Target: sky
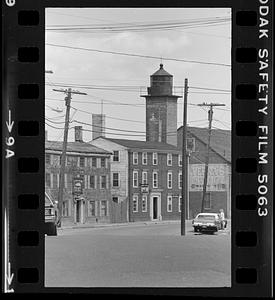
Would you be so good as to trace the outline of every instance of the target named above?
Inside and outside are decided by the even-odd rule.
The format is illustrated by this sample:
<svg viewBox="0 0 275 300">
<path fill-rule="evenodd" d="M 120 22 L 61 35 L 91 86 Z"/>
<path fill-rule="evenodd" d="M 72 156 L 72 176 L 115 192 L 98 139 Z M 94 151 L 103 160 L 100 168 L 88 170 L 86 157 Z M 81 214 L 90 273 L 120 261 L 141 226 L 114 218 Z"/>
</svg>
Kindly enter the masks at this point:
<svg viewBox="0 0 275 300">
<path fill-rule="evenodd" d="M 91 125 L 93 113 L 104 113 L 106 117 L 106 137 L 145 140 L 145 100 L 140 96 L 150 84 L 150 75 L 157 71 L 161 62 L 166 71 L 173 75 L 174 86 L 178 86 L 177 94 L 182 94 L 185 77 L 189 80 L 187 122 L 189 126 L 208 127 L 207 108 L 196 105 L 203 103 L 222 103 L 226 106 L 214 108 L 212 128 L 231 129 L 231 10 L 227 8 L 175 8 L 65 8 L 46 8 L 45 81 L 45 114 L 48 139 L 62 141 L 63 137 L 65 108 L 64 93 L 53 91 L 53 89 L 64 89 L 73 84 L 73 89 L 88 95 L 73 94 L 71 103 L 69 141 L 74 139 L 74 126 L 83 126 L 83 140 L 89 142 L 92 138 Z M 147 25 L 154 26 L 171 22 L 182 25 L 154 30 L 149 28 L 138 30 L 132 29 Z M 183 98 L 178 99 L 178 128 L 183 124 Z M 223 23 L 208 24 L 206 19 L 217 20 L 227 18 Z M 120 30 L 113 30 L 119 26 Z"/>
</svg>

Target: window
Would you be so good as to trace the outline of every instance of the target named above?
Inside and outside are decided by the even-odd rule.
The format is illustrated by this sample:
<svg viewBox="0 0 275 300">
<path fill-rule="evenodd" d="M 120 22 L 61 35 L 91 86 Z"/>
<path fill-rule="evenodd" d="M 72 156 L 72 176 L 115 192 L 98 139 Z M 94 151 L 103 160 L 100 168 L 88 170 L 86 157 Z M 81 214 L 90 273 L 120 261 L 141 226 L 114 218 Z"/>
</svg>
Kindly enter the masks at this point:
<svg viewBox="0 0 275 300">
<path fill-rule="evenodd" d="M 107 216 L 107 202 L 106 200 L 102 200 L 100 203 L 100 215 L 103 216 Z"/>
<path fill-rule="evenodd" d="M 138 164 L 138 152 L 133 152 L 133 164 L 136 165 Z"/>
<path fill-rule="evenodd" d="M 182 196 L 179 196 L 179 200 L 178 207 L 179 212 L 181 212 L 181 208 L 182 202 L 181 204 L 182 200 Z"/>
<path fill-rule="evenodd" d="M 147 165 L 147 152 L 142 152 L 142 163 L 143 165 Z"/>
<path fill-rule="evenodd" d="M 113 173 L 112 176 L 113 176 L 112 181 L 112 186 L 115 187 L 119 187 L 119 173 Z"/>
<path fill-rule="evenodd" d="M 90 175 L 89 178 L 89 188 L 94 189 L 96 188 L 96 176 L 94 175 Z"/>
<path fill-rule="evenodd" d="M 133 212 L 138 212 L 138 197 L 139 196 L 135 195 L 133 197 Z"/>
<path fill-rule="evenodd" d="M 138 187 L 138 171 L 133 171 L 133 187 Z"/>
<path fill-rule="evenodd" d="M 158 173 L 157 172 L 153 172 L 153 181 L 152 179 L 153 183 L 153 188 L 158 188 Z"/>
<path fill-rule="evenodd" d="M 119 151 L 113 151 L 113 161 L 114 161 L 118 162 L 119 160 Z"/>
<path fill-rule="evenodd" d="M 49 173 L 45 173 L 45 179 L 46 187 L 50 188 L 51 186 L 51 174 Z"/>
<path fill-rule="evenodd" d="M 106 166 L 106 159 L 105 158 L 101 158 L 101 168 L 105 168 Z"/>
<path fill-rule="evenodd" d="M 168 172 L 167 175 L 167 188 L 172 189 L 172 172 Z"/>
<path fill-rule="evenodd" d="M 142 184 L 148 184 L 148 175 L 147 171 L 143 171 L 142 174 Z"/>
<path fill-rule="evenodd" d="M 167 212 L 172 212 L 172 197 L 173 196 L 169 195 L 167 197 Z"/>
<path fill-rule="evenodd" d="M 158 153 L 153 153 L 153 165 L 157 165 L 158 163 Z"/>
<path fill-rule="evenodd" d="M 47 164 L 51 164 L 51 155 L 50 154 L 46 154 L 45 157 L 45 163 Z"/>
<path fill-rule="evenodd" d="M 92 167 L 95 167 L 96 169 L 97 165 L 97 158 L 93 157 L 92 158 Z"/>
<path fill-rule="evenodd" d="M 106 175 L 102 175 L 101 177 L 100 175 L 100 188 L 102 189 L 106 189 L 107 185 L 107 180 Z"/>
<path fill-rule="evenodd" d="M 143 195 L 142 198 L 142 212 L 147 212 L 147 195 Z"/>
<path fill-rule="evenodd" d="M 178 188 L 181 189 L 182 189 L 182 172 L 179 172 L 178 177 Z"/>
<path fill-rule="evenodd" d="M 64 201 L 62 204 L 62 215 L 66 217 L 67 216 L 69 216 L 69 212 L 68 201 Z"/>
<path fill-rule="evenodd" d="M 211 201 L 210 192 L 207 192 L 205 195 L 204 208 L 207 209 L 211 209 Z"/>
<path fill-rule="evenodd" d="M 167 164 L 168 166 L 172 166 L 172 155 L 173 154 L 169 153 L 167 155 Z"/>
<path fill-rule="evenodd" d="M 67 156 L 67 166 L 77 166 L 77 157 L 73 156 Z"/>
<path fill-rule="evenodd" d="M 182 156 L 180 153 L 178 156 L 178 165 L 181 166 L 182 166 Z"/>
<path fill-rule="evenodd" d="M 95 216 L 96 209 L 95 208 L 95 201 L 90 201 L 88 202 L 89 206 L 88 211 L 88 216 Z"/>
<path fill-rule="evenodd" d="M 114 196 L 116 197 L 112 197 L 112 201 L 115 203 L 119 203 L 119 201 L 118 197 Z"/>
<path fill-rule="evenodd" d="M 79 166 L 81 167 L 85 167 L 85 158 L 84 157 L 80 157 L 79 160 Z"/>
<path fill-rule="evenodd" d="M 52 184 L 53 188 L 58 188 L 59 186 L 59 174 L 55 173 L 54 175 L 53 173 L 52 180 L 53 180 Z"/>
</svg>

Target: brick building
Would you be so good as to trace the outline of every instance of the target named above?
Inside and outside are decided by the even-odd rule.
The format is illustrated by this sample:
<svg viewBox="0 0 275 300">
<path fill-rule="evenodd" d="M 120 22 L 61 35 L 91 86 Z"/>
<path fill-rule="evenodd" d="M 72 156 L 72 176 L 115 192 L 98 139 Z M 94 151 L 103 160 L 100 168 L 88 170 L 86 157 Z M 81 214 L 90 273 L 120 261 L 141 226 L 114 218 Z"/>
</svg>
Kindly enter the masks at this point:
<svg viewBox="0 0 275 300">
<path fill-rule="evenodd" d="M 181 186 L 182 182 L 181 171 L 181 154 L 175 146 L 166 143 L 120 139 L 115 139 L 100 137 L 90 142 L 93 145 L 104 149 L 108 149 L 114 153 L 111 163 L 111 185 L 113 222 L 161 220 L 180 219 Z"/>
<path fill-rule="evenodd" d="M 101 222 L 110 222 L 110 190 L 109 186 L 110 174 L 110 152 L 91 145 L 82 141 L 82 136 L 81 127 L 76 126 L 75 135 L 75 142 L 68 142 L 67 149 L 66 163 L 64 181 L 64 186 L 62 220 L 62 224 L 67 224 Z M 60 161 L 63 142 L 53 141 L 45 141 L 45 189 L 47 193 L 53 201 L 58 201 L 59 178 L 60 168 Z M 73 196 L 73 185 L 76 179 L 82 183 L 83 192 L 81 196 L 77 198 Z"/>
<path fill-rule="evenodd" d="M 207 190 L 205 205 L 205 212 L 217 212 L 221 209 L 223 209 L 226 217 L 230 218 L 231 214 L 231 130 L 212 129 L 210 147 L 209 164 Z M 187 130 L 187 138 L 192 140 L 192 151 L 190 152 L 189 163 L 189 175 L 188 181 L 189 197 L 187 205 L 187 217 L 192 218 L 201 211 L 202 194 L 203 188 L 204 171 L 207 149 L 208 128 L 188 127 Z M 179 148 L 182 148 L 182 126 L 178 130 L 178 144 Z"/>
</svg>

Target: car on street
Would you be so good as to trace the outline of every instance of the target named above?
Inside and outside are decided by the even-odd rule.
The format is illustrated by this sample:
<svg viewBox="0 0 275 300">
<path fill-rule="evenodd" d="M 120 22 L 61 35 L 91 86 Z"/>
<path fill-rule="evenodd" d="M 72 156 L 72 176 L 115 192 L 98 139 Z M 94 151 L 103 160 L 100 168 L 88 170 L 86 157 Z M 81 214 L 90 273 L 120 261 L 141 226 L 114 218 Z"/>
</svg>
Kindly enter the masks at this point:
<svg viewBox="0 0 275 300">
<path fill-rule="evenodd" d="M 48 235 L 56 236 L 57 234 L 57 223 L 56 225 L 57 217 L 57 209 L 56 205 L 49 195 L 49 194 L 45 192 L 45 233 Z"/>
<path fill-rule="evenodd" d="M 209 232 L 214 233 L 223 228 L 222 223 L 222 221 L 219 214 L 217 213 L 199 213 L 192 222 L 192 225 L 194 229 L 194 232 Z"/>
</svg>

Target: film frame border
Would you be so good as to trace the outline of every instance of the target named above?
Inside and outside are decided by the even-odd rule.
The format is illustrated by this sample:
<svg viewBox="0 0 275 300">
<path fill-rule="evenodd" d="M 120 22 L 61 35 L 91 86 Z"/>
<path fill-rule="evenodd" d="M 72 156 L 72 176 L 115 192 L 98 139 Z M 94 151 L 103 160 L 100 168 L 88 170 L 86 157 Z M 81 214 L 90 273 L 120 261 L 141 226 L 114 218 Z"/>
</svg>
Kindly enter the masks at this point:
<svg viewBox="0 0 275 300">
<path fill-rule="evenodd" d="M 42 2 L 33 0 L 20 1 L 12 0 L 5 0 L 3 18 L 4 27 L 4 59 L 8 60 L 4 65 L 4 80 L 3 99 L 7 100 L 3 120 L 8 120 L 10 126 L 4 134 L 5 138 L 12 138 L 16 141 L 5 148 L 15 153 L 14 157 L 4 161 L 3 166 L 7 176 L 3 182 L 7 188 L 4 192 L 5 200 L 2 207 L 6 217 L 1 220 L 6 230 L 2 240 L 7 241 L 8 260 L 4 256 L 5 272 L 2 282 L 6 292 L 34 292 L 121 293 L 129 293 L 129 288 L 60 288 L 44 287 L 45 268 L 44 263 L 45 244 L 43 228 L 44 222 L 44 121 L 45 35 L 45 7 L 91 7 L 91 1 L 68 1 L 60 3 L 51 0 Z M 257 200 L 257 186 L 250 183 L 256 182 L 259 174 L 266 174 L 270 177 L 267 183 L 269 201 L 273 198 L 272 183 L 272 166 L 273 162 L 272 151 L 273 144 L 269 140 L 269 165 L 265 168 L 257 164 L 258 154 L 259 123 L 269 126 L 269 137 L 272 132 L 272 103 L 268 107 L 268 114 L 265 119 L 258 113 L 257 88 L 260 83 L 258 65 L 258 49 L 267 49 L 272 58 L 272 41 L 271 36 L 268 41 L 259 39 L 259 10 L 261 5 L 268 5 L 270 12 L 268 16 L 269 23 L 266 27 L 272 35 L 272 24 L 271 13 L 273 9 L 271 0 L 222 1 L 192 1 L 188 0 L 183 3 L 179 1 L 156 1 L 129 4 L 126 0 L 104 5 L 101 1 L 93 1 L 93 7 L 164 7 L 231 7 L 232 18 L 232 187 L 231 208 L 232 212 L 231 251 L 232 264 L 231 268 L 232 286 L 228 288 L 130 288 L 133 294 L 169 294 L 211 296 L 269 296 L 273 291 L 271 284 L 272 276 L 272 215 L 261 219 L 257 214 L 258 205 Z M 271 83 L 273 75 L 270 66 L 267 71 Z M 272 203 L 268 202 L 267 207 L 272 214 Z M 272 86 L 268 95 L 272 99 Z M 249 20 L 248 24 L 244 20 L 245 15 Z"/>
</svg>

